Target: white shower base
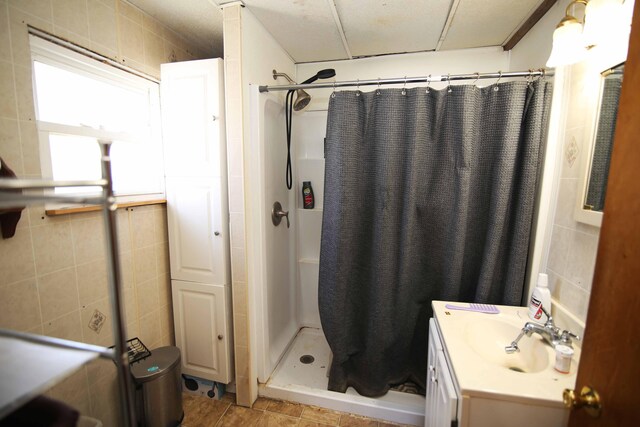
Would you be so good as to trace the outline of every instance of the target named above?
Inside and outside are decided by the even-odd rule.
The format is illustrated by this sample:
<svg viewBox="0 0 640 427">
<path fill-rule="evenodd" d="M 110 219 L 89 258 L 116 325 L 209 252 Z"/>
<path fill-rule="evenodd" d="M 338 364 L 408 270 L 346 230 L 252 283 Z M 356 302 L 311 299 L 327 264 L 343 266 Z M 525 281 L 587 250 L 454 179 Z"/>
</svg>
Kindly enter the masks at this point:
<svg viewBox="0 0 640 427">
<path fill-rule="evenodd" d="M 327 391 L 328 380 L 327 375 L 330 359 L 330 349 L 322 331 L 312 328 L 302 328 L 297 335 L 266 384 L 260 384 L 259 395 L 266 397 L 297 402 L 394 422 L 420 426 L 424 426 L 425 400 L 424 396 L 392 391 L 379 398 L 370 398 L 359 395 L 353 388 L 349 387 L 346 393 Z M 304 364 L 299 359 L 304 355 L 313 355 L 314 363 Z"/>
</svg>

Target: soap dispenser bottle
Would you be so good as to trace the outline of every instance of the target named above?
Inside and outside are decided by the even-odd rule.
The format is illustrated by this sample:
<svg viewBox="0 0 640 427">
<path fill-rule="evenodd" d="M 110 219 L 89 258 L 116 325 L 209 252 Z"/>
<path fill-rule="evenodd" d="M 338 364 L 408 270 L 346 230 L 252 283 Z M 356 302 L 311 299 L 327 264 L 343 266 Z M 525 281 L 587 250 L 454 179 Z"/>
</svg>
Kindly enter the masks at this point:
<svg viewBox="0 0 640 427">
<path fill-rule="evenodd" d="M 540 273 L 538 277 L 537 285 L 534 289 L 530 300 L 528 314 L 531 319 L 535 321 L 542 321 L 542 306 L 549 314 L 551 309 L 551 299 L 550 292 L 548 288 L 548 274 Z"/>
<path fill-rule="evenodd" d="M 314 193 L 310 181 L 304 181 L 302 189 L 303 203 L 303 209 L 313 209 L 315 205 Z"/>
</svg>

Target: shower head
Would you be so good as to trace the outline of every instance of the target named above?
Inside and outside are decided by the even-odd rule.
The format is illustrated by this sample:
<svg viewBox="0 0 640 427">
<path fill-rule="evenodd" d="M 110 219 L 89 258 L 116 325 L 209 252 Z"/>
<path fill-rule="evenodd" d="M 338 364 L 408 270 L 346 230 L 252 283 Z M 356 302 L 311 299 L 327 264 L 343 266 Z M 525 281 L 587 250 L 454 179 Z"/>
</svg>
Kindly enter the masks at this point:
<svg viewBox="0 0 640 427">
<path fill-rule="evenodd" d="M 307 92 L 302 89 L 295 90 L 296 98 L 293 105 L 293 109 L 296 111 L 300 111 L 306 107 L 310 103 L 311 97 Z M 321 70 L 313 76 L 301 83 L 306 84 L 311 83 L 319 79 L 324 79 L 334 77 L 336 73 L 334 69 L 325 69 Z M 287 74 L 283 73 L 279 73 L 275 70 L 273 70 L 273 78 L 277 80 L 277 77 L 284 77 L 292 84 L 297 84 Z"/>
<path fill-rule="evenodd" d="M 311 99 L 311 96 L 305 91 L 301 89 L 297 89 L 296 92 L 296 100 L 294 101 L 293 108 L 296 111 L 300 111 L 306 107 L 309 103 Z"/>
<path fill-rule="evenodd" d="M 334 69 L 324 69 L 322 70 L 321 70 L 313 76 L 302 82 L 302 84 L 306 84 L 311 83 L 319 79 L 325 79 L 333 77 L 337 74 L 336 73 Z"/>
<path fill-rule="evenodd" d="M 307 92 L 301 89 L 295 90 L 296 98 L 293 105 L 293 109 L 296 111 L 300 111 L 306 107 L 310 101 L 311 97 Z M 283 77 L 287 79 L 291 84 L 298 84 L 290 78 L 286 73 L 279 73 L 275 70 L 273 70 L 273 76 L 274 80 L 279 77 Z"/>
<path fill-rule="evenodd" d="M 297 97 L 293 107 L 295 111 L 299 111 L 305 108 L 309 103 L 311 99 L 310 95 L 304 90 L 298 89 L 296 92 Z M 313 76 L 302 82 L 302 84 L 306 84 L 311 83 L 319 79 L 324 79 L 334 77 L 336 73 L 334 69 L 324 69 L 321 70 Z"/>
</svg>

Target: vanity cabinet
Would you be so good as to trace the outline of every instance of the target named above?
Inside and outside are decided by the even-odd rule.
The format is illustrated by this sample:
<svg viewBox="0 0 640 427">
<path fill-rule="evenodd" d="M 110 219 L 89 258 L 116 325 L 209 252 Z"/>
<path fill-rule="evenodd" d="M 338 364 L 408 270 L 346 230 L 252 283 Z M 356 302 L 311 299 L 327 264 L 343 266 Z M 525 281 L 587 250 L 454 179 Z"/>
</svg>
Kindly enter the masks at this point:
<svg viewBox="0 0 640 427">
<path fill-rule="evenodd" d="M 453 379 L 447 363 L 439 334 L 434 319 L 430 319 L 429 326 L 428 369 L 426 387 L 426 398 L 425 425 L 431 427 L 450 427 L 455 424 L 457 417 L 457 410 L 458 396 L 454 387 Z"/>
<path fill-rule="evenodd" d="M 232 379 L 230 277 L 229 209 L 227 191 L 227 166 L 224 120 L 224 105 L 223 64 L 221 58 L 165 64 L 161 66 L 161 87 L 168 230 L 175 338 L 182 355 L 182 373 L 216 382 L 227 383 Z"/>
<path fill-rule="evenodd" d="M 568 421 L 568 411 L 562 404 L 562 392 L 564 388 L 574 388 L 579 348 L 575 348 L 576 358 L 572 363 L 571 374 L 565 375 L 553 370 L 554 351 L 549 347 L 534 354 L 506 355 L 503 348 L 513 339 L 528 319 L 526 307 L 499 306 L 500 314 L 494 315 L 451 310 L 445 307 L 446 302 L 433 301 L 434 318 L 430 319 L 429 328 L 428 364 L 426 390 L 425 427 L 512 427 L 565 427 Z M 519 363 L 525 363 L 522 373 L 513 368 Z M 526 340 L 539 339 L 534 336 L 522 338 Z M 527 372 L 526 366 L 532 366 L 532 372 Z M 496 340 L 495 334 L 504 334 Z M 527 352 L 530 348 L 523 348 L 522 352 Z"/>
</svg>

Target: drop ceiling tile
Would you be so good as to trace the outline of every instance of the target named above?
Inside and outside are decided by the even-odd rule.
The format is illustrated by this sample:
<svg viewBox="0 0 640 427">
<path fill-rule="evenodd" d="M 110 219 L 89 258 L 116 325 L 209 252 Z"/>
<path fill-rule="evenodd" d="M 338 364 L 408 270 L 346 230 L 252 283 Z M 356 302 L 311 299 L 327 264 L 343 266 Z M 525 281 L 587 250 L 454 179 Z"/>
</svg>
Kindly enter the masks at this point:
<svg viewBox="0 0 640 427">
<path fill-rule="evenodd" d="M 373 2 L 369 0 L 335 0 L 336 7 L 341 20 L 349 47 L 353 56 L 360 56 L 432 50 L 436 47 L 451 7 L 452 0 L 406 0 L 402 1 L 386 0 Z"/>
<path fill-rule="evenodd" d="M 177 1 L 155 0 L 127 0 L 127 1 L 164 24 L 203 51 L 213 57 L 221 57 L 223 52 L 223 31 L 222 14 L 219 7 L 212 2 L 205 0 L 181 0 Z"/>
<path fill-rule="evenodd" d="M 244 0 L 244 3 L 268 31 L 291 57 L 296 63 L 305 62 L 344 59 L 348 58 L 327 0 Z"/>
<path fill-rule="evenodd" d="M 461 0 L 459 4 L 440 50 L 445 50 L 491 46 L 502 46 L 520 26 L 535 10 L 541 4 L 543 0 Z"/>
</svg>

